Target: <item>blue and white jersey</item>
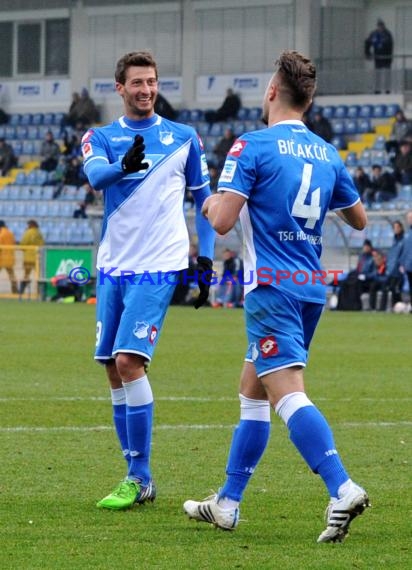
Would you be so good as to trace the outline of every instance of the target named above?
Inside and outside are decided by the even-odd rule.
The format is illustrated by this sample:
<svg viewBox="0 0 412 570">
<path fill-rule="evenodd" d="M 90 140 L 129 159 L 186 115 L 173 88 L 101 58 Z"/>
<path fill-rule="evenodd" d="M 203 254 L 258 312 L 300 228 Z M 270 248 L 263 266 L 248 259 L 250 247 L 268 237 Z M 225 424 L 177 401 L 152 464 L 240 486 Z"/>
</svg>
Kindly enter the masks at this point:
<svg viewBox="0 0 412 570">
<path fill-rule="evenodd" d="M 104 195 L 104 215 L 101 241 L 97 256 L 97 267 L 109 270 L 111 275 L 121 275 L 123 271 L 139 273 L 186 269 L 188 262 L 189 238 L 183 208 L 185 188 L 193 192 L 209 185 L 209 174 L 201 140 L 193 128 L 186 125 L 175 123 L 156 115 L 141 121 L 133 121 L 123 116 L 109 125 L 88 130 L 81 141 L 85 172 L 95 190 L 102 190 Z M 143 135 L 145 147 L 145 162 L 149 162 L 149 169 L 124 176 L 119 162 L 133 143 L 137 134 Z M 106 167 L 107 175 L 100 180 L 101 173 Z"/>
<path fill-rule="evenodd" d="M 352 206 L 359 201 L 359 196 L 351 178 L 335 148 L 313 133 L 300 120 L 281 121 L 269 128 L 245 134 L 234 143 L 228 154 L 218 185 L 218 191 L 237 193 L 246 197 L 247 201 L 241 210 L 240 217 L 244 239 L 244 267 L 245 295 L 259 284 L 278 287 L 299 300 L 322 303 L 325 299 L 325 276 L 321 273 L 320 258 L 322 250 L 322 224 L 328 210 L 338 210 Z"/>
</svg>

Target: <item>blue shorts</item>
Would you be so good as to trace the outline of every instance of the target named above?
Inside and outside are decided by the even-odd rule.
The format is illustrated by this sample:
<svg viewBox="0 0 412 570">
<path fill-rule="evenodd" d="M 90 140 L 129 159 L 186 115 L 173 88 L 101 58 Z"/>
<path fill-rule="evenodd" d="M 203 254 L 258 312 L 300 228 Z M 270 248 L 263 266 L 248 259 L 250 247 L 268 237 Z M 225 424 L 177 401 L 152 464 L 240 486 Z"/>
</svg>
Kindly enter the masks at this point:
<svg viewBox="0 0 412 570">
<path fill-rule="evenodd" d="M 246 295 L 244 304 L 248 342 L 248 348 L 245 360 L 255 365 L 257 376 L 260 377 L 275 371 L 293 366 L 306 366 L 309 346 L 323 309 L 323 304 L 301 301 L 282 293 L 279 289 L 269 286 L 259 286 Z"/>
<path fill-rule="evenodd" d="M 150 361 L 159 337 L 165 316 L 175 289 L 175 284 L 170 284 L 163 280 L 159 283 L 157 273 L 147 274 L 152 276 L 152 281 L 148 278 L 142 280 L 138 274 L 132 281 L 119 277 L 112 277 L 101 280 L 98 274 L 97 287 L 97 302 L 96 319 L 97 317 L 95 359 L 103 363 L 113 358 L 117 353 L 122 352 L 130 353 L 142 356 L 146 360 Z"/>
</svg>

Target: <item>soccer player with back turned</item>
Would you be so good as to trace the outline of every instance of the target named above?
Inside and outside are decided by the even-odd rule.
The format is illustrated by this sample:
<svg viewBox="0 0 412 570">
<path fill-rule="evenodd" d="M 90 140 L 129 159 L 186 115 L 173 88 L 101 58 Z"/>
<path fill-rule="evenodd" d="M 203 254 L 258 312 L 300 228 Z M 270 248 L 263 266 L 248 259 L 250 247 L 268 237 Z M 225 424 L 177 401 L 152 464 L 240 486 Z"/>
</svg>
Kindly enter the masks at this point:
<svg viewBox="0 0 412 570">
<path fill-rule="evenodd" d="M 290 439 L 313 472 L 320 475 L 330 495 L 326 518 L 326 529 L 319 535 L 318 542 L 336 542 L 344 539 L 352 519 L 364 511 L 369 502 L 366 491 L 351 480 L 336 449 L 332 432 L 325 418 L 305 393 L 303 372 L 310 343 L 324 306 L 326 288 L 319 261 L 322 245 L 322 224 L 328 210 L 334 210 L 348 225 L 360 230 L 366 226 L 366 215 L 350 176 L 335 149 L 309 130 L 302 121 L 302 115 L 311 103 L 316 87 L 316 69 L 309 59 L 295 51 L 286 51 L 278 58 L 276 71 L 268 83 L 263 102 L 263 118 L 269 128 L 245 134 L 236 141 L 229 152 L 218 185 L 218 193 L 206 200 L 202 210 L 219 234 L 225 234 L 234 226 L 239 214 L 244 236 L 244 274 L 254 276 L 253 282 L 245 286 L 245 311 L 247 335 L 249 345 L 240 381 L 240 421 L 234 432 L 226 470 L 226 480 L 218 493 L 202 501 L 187 500 L 183 507 L 189 517 L 227 529 L 235 529 L 239 520 L 239 505 L 246 487 L 267 445 L 270 429 L 270 415 L 272 407 L 288 427 Z"/>
<path fill-rule="evenodd" d="M 167 272 L 177 272 L 188 267 L 189 238 L 184 216 L 183 205 L 185 189 L 192 191 L 196 206 L 196 225 L 199 241 L 199 254 L 197 268 L 200 292 L 195 304 L 196 309 L 207 301 L 209 290 L 208 278 L 201 278 L 211 270 L 215 232 L 201 213 L 201 207 L 210 193 L 208 171 L 202 143 L 193 128 L 164 119 L 153 111 L 158 89 L 158 74 L 156 62 L 149 52 L 133 52 L 125 55 L 118 61 L 115 73 L 116 89 L 124 102 L 124 115 L 109 125 L 87 131 L 82 140 L 85 172 L 93 188 L 104 191 L 104 214 L 102 234 L 97 257 L 97 333 L 95 359 L 105 366 L 110 385 L 115 429 L 127 464 L 127 475 L 110 494 L 99 501 L 98 507 L 116 510 L 129 508 L 136 504 L 154 500 L 156 493 L 150 467 L 150 456 L 153 410 L 153 395 L 146 371 L 159 337 L 166 312 L 173 295 L 175 278 Z"/>
</svg>

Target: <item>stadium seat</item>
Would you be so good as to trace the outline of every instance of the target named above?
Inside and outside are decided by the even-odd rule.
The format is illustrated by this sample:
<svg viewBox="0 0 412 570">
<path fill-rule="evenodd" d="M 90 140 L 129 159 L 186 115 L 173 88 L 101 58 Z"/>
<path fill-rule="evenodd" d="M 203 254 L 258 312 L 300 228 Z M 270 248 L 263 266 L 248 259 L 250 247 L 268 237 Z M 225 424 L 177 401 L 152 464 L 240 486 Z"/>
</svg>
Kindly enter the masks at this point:
<svg viewBox="0 0 412 570">
<path fill-rule="evenodd" d="M 39 137 L 39 131 L 38 126 L 34 125 L 31 125 L 27 127 L 27 138 L 31 140 L 37 140 Z"/>
<path fill-rule="evenodd" d="M 362 104 L 359 111 L 359 117 L 362 118 L 367 118 L 369 119 L 373 117 L 373 106 L 369 104 Z"/>
<path fill-rule="evenodd" d="M 13 148 L 14 152 L 16 156 L 20 156 L 22 153 L 23 144 L 21 140 L 11 140 L 10 143 Z"/>
<path fill-rule="evenodd" d="M 334 132 L 335 136 L 345 134 L 345 124 L 344 120 L 336 119 L 332 119 L 331 123 L 333 132 Z"/>
<path fill-rule="evenodd" d="M 32 114 L 30 113 L 25 113 L 21 115 L 20 124 L 21 125 L 27 126 L 31 124 L 32 120 Z"/>
<path fill-rule="evenodd" d="M 334 113 L 335 109 L 334 106 L 330 105 L 327 105 L 323 107 L 322 111 L 321 111 L 324 118 L 329 119 L 329 120 L 334 118 Z"/>
<path fill-rule="evenodd" d="M 44 114 L 42 113 L 34 113 L 33 115 L 31 124 L 37 126 L 43 124 L 44 116 Z"/>
<path fill-rule="evenodd" d="M 17 173 L 15 180 L 15 184 L 19 185 L 23 185 L 26 184 L 26 173 L 23 171 L 21 171 Z"/>
<path fill-rule="evenodd" d="M 249 120 L 257 121 L 261 119 L 262 114 L 262 110 L 261 107 L 253 107 L 249 109 Z"/>
<path fill-rule="evenodd" d="M 358 133 L 358 123 L 356 119 L 346 119 L 344 123 L 344 129 L 345 134 L 354 135 Z"/>
<path fill-rule="evenodd" d="M 14 113 L 10 115 L 8 124 L 12 126 L 16 126 L 20 124 L 21 116 L 19 113 Z"/>
<path fill-rule="evenodd" d="M 375 104 L 373 108 L 373 118 L 385 118 L 386 116 L 386 105 L 384 104 Z"/>
<path fill-rule="evenodd" d="M 361 154 L 358 160 L 358 165 L 363 167 L 367 167 L 371 166 L 372 162 L 372 154 L 370 150 L 369 149 L 365 149 Z"/>
<path fill-rule="evenodd" d="M 25 155 L 35 155 L 34 144 L 32 140 L 25 140 L 23 141 L 22 150 L 22 154 Z"/>
<path fill-rule="evenodd" d="M 351 118 L 354 119 L 358 118 L 359 114 L 360 106 L 358 105 L 349 105 L 347 111 L 347 118 Z"/>
<path fill-rule="evenodd" d="M 51 112 L 49 112 L 44 114 L 43 123 L 43 125 L 47 126 L 51 126 L 55 124 L 54 122 L 55 114 Z"/>
<path fill-rule="evenodd" d="M 341 134 L 340 136 L 336 135 L 332 137 L 331 144 L 338 150 L 342 150 L 346 148 L 346 143 L 345 139 Z"/>
<path fill-rule="evenodd" d="M 197 122 L 202 120 L 204 119 L 204 115 L 203 110 L 199 109 L 192 109 L 191 111 L 190 109 L 189 120 L 193 122 Z"/>
<path fill-rule="evenodd" d="M 59 128 L 62 124 L 65 114 L 66 113 L 60 112 L 56 112 L 54 115 L 54 125 L 59 126 Z"/>
<path fill-rule="evenodd" d="M 190 109 L 181 109 L 179 112 L 178 117 L 178 121 L 182 122 L 186 122 L 189 121 L 190 117 Z"/>
<path fill-rule="evenodd" d="M 3 137 L 4 135 L 7 139 L 11 140 L 17 137 L 15 135 L 16 130 L 15 126 L 10 124 L 5 126 L 5 131 Z"/>
<path fill-rule="evenodd" d="M 15 131 L 16 138 L 22 140 L 26 139 L 28 135 L 28 131 L 27 126 L 21 125 L 17 125 Z"/>
<path fill-rule="evenodd" d="M 210 136 L 219 137 L 223 136 L 223 134 L 225 126 L 224 124 L 219 122 L 220 123 L 213 123 L 210 128 L 209 134 Z"/>
<path fill-rule="evenodd" d="M 0 200 L 8 200 L 9 198 L 9 187 L 7 184 L 4 188 L 0 189 Z"/>
<path fill-rule="evenodd" d="M 373 147 L 374 150 L 385 150 L 386 138 L 382 135 L 380 135 L 376 137 Z"/>
<path fill-rule="evenodd" d="M 238 111 L 237 118 L 242 121 L 248 120 L 249 116 L 249 110 L 247 107 L 243 107 Z"/>
<path fill-rule="evenodd" d="M 368 118 L 360 118 L 358 121 L 358 132 L 361 133 L 365 133 L 372 132 L 373 130 L 371 122 L 372 121 Z"/>
<path fill-rule="evenodd" d="M 354 152 L 349 152 L 346 157 L 345 164 L 348 167 L 355 167 L 358 165 L 358 161 L 357 154 Z"/>
<path fill-rule="evenodd" d="M 347 117 L 348 106 L 346 105 L 337 105 L 334 110 L 334 114 L 333 116 L 334 118 L 343 119 Z"/>
<path fill-rule="evenodd" d="M 395 116 L 396 112 L 400 110 L 400 106 L 398 103 L 395 103 L 391 104 L 387 104 L 386 109 L 386 118 L 390 118 Z"/>
</svg>

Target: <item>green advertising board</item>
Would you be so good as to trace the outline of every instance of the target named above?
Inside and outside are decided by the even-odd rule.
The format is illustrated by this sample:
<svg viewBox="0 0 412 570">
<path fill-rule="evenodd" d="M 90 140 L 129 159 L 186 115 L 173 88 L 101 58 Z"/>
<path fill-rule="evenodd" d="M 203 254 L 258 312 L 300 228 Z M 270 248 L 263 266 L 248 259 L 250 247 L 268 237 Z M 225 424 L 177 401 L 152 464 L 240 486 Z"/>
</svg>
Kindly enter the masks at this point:
<svg viewBox="0 0 412 570">
<path fill-rule="evenodd" d="M 86 270 L 90 276 L 95 276 L 94 259 L 94 248 L 66 247 L 45 247 L 43 261 L 43 278 L 44 288 L 43 297 L 49 297 L 55 294 L 56 290 L 50 283 L 51 278 L 58 275 L 76 275 L 78 268 L 84 268 L 83 275 L 87 275 Z M 85 285 L 86 293 L 90 286 Z"/>
</svg>

